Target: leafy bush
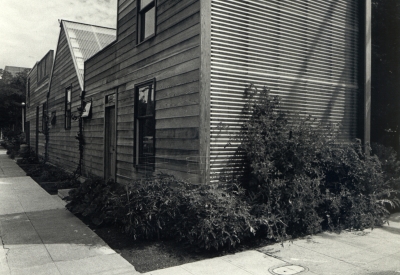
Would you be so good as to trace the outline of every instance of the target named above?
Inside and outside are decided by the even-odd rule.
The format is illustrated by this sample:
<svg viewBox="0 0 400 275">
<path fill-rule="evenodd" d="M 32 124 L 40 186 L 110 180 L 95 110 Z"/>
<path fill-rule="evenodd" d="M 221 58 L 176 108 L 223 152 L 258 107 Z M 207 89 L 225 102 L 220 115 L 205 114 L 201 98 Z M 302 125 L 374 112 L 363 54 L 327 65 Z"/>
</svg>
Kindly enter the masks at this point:
<svg viewBox="0 0 400 275">
<path fill-rule="evenodd" d="M 66 208 L 75 214 L 80 214 L 85 217 L 88 217 L 95 225 L 99 225 L 105 222 L 111 222 L 113 218 L 110 213 L 111 206 L 109 205 L 110 200 L 109 200 L 111 193 L 115 190 L 117 186 L 114 181 L 111 180 L 106 183 L 103 179 L 97 178 L 95 179 L 87 179 L 84 183 L 80 184 L 78 188 L 72 189 L 69 193 L 69 202 L 66 206 Z"/>
<path fill-rule="evenodd" d="M 86 182 L 70 193 L 70 201 L 66 207 L 74 213 L 79 213 L 92 219 L 93 223 L 97 224 L 113 222 L 121 227 L 124 232 L 131 235 L 135 239 L 156 239 L 163 238 L 174 239 L 191 244 L 200 249 L 217 249 L 223 247 L 233 247 L 245 239 L 254 236 L 258 227 L 262 222 L 255 218 L 249 213 L 250 207 L 246 202 L 242 201 L 238 192 L 227 189 L 218 189 L 207 186 L 197 186 L 191 185 L 170 175 L 161 174 L 154 178 L 149 178 L 135 181 L 127 185 L 117 185 L 113 183 L 106 183 L 100 180 Z"/>
<path fill-rule="evenodd" d="M 384 179 L 387 183 L 396 193 L 392 194 L 392 198 L 400 199 L 400 161 L 398 160 L 397 153 L 392 147 L 385 147 L 384 145 L 373 143 L 372 146 L 372 151 L 379 159 L 382 165 L 382 169 L 384 173 Z"/>
<path fill-rule="evenodd" d="M 48 164 L 44 164 L 42 163 L 38 165 L 33 167 L 26 170 L 27 174 L 27 176 L 30 176 L 35 178 L 41 182 L 55 182 L 68 180 L 72 179 L 72 175 L 67 172 L 64 170 L 56 166 Z"/>
<path fill-rule="evenodd" d="M 123 187 L 112 192 L 110 201 L 112 212 L 116 222 L 122 226 L 123 231 L 133 236 L 134 239 L 152 239 L 164 237 L 170 237 L 173 233 L 172 227 L 179 217 L 179 208 L 182 201 L 182 191 L 187 185 L 185 182 L 177 180 L 171 176 L 161 174 L 155 178 L 149 178 L 135 181 Z"/>
<path fill-rule="evenodd" d="M 31 148 L 30 148 L 24 152 L 23 152 L 19 155 L 23 158 L 17 161 L 18 164 L 39 164 L 39 159 L 35 151 Z"/>
<path fill-rule="evenodd" d="M 243 181 L 243 186 L 246 188 L 249 200 L 253 206 L 252 213 L 260 217 L 277 217 L 286 225 L 273 233 L 283 237 L 287 233 L 292 234 L 311 234 L 321 231 L 324 225 L 338 230 L 343 227 L 361 229 L 368 227 L 372 227 L 385 221 L 388 213 L 383 204 L 391 203 L 389 199 L 391 192 L 384 180 L 380 162 L 376 157 L 371 157 L 363 152 L 363 148 L 358 141 L 349 144 L 335 143 L 337 127 L 324 125 L 310 116 L 291 114 L 284 110 L 279 97 L 270 96 L 267 89 L 260 91 L 253 87 L 248 90 L 249 96 L 249 102 L 244 111 L 251 115 L 245 123 L 241 133 L 240 141 L 242 145 L 240 149 L 245 152 L 250 173 Z"/>
<path fill-rule="evenodd" d="M 395 199 L 390 201 L 393 191 L 385 180 L 380 161 L 376 156 L 372 156 L 365 154 L 360 142 L 355 142 L 348 145 L 332 150 L 331 155 L 324 161 L 326 177 L 321 188 L 325 196 L 323 197 L 324 209 L 328 209 L 329 219 L 325 220 L 330 226 L 334 226 L 339 229 L 344 228 L 350 228 L 359 229 L 372 228 L 376 225 L 382 225 L 387 219 L 389 213 L 385 206 L 395 206 L 399 202 Z"/>
<path fill-rule="evenodd" d="M 246 202 L 242 200 L 241 192 L 235 191 L 231 189 L 220 188 L 204 185 L 196 188 L 190 191 L 183 193 L 183 202 L 180 208 L 180 219 L 176 221 L 173 227 L 178 239 L 200 248 L 207 249 L 218 249 L 224 247 L 233 247 L 245 240 L 255 236 L 261 222 L 250 214 L 250 205 Z"/>
</svg>

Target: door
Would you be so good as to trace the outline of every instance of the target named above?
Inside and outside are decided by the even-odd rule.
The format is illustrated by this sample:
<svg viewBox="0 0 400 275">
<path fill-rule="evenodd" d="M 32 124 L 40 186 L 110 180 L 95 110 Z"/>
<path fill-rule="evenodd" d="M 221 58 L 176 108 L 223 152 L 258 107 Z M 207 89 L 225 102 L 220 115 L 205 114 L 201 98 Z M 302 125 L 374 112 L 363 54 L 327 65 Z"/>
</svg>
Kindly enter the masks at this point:
<svg viewBox="0 0 400 275">
<path fill-rule="evenodd" d="M 110 106 L 105 109 L 105 146 L 104 150 L 105 154 L 105 165 L 104 169 L 105 173 L 105 180 L 109 180 L 111 178 L 115 180 L 116 170 L 116 136 L 115 113 L 115 106 Z"/>
<path fill-rule="evenodd" d="M 39 106 L 37 106 L 36 111 L 36 123 L 35 140 L 35 151 L 37 155 L 39 154 L 38 150 L 39 142 Z"/>
</svg>

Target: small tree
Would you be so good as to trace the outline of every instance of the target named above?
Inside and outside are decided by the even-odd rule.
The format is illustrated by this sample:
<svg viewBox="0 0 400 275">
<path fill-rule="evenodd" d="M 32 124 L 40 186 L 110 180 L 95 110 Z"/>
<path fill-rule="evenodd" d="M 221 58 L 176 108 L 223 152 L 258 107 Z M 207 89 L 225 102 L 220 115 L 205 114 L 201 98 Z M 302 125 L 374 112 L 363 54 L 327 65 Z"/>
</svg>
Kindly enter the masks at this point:
<svg viewBox="0 0 400 275">
<path fill-rule="evenodd" d="M 22 127 L 22 120 L 21 103 L 26 101 L 26 87 L 27 75 L 28 71 L 26 70 L 23 72 L 17 73 L 16 76 L 12 76 L 8 71 L 3 71 L 2 77 L 0 80 L 0 129 L 13 129 L 18 132 Z"/>
</svg>

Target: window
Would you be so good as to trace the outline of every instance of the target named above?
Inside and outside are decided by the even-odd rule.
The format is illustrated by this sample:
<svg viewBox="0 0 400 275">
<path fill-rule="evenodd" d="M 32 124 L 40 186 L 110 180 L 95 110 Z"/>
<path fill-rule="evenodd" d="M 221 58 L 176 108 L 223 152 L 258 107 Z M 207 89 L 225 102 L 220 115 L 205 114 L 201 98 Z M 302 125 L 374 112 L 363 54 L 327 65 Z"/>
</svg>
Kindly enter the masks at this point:
<svg viewBox="0 0 400 275">
<path fill-rule="evenodd" d="M 72 92 L 72 87 L 68 87 L 66 90 L 65 95 L 65 129 L 71 129 L 71 110 Z"/>
<path fill-rule="evenodd" d="M 46 125 L 47 127 L 46 111 L 46 103 L 43 103 L 42 108 L 42 133 L 44 133 L 45 134 L 47 130 L 47 129 Z"/>
<path fill-rule="evenodd" d="M 30 104 L 30 78 L 28 78 L 27 85 L 27 105 L 29 108 Z"/>
<path fill-rule="evenodd" d="M 137 23 L 137 42 L 139 43 L 154 35 L 155 34 L 156 18 L 156 7 L 155 0 L 138 0 L 138 4 L 137 11 L 138 9 L 137 18 L 138 18 Z"/>
<path fill-rule="evenodd" d="M 137 86 L 135 89 L 135 164 L 141 166 L 139 165 L 154 166 L 155 147 L 154 149 L 155 139 L 155 121 L 154 86 L 154 80 Z"/>
<path fill-rule="evenodd" d="M 56 123 L 56 111 L 52 111 L 50 121 L 51 125 L 55 125 Z"/>
<path fill-rule="evenodd" d="M 46 53 L 46 56 L 42 58 L 42 60 L 38 62 L 37 67 L 37 80 L 38 86 L 44 79 L 48 78 L 51 72 L 51 65 L 53 53 L 53 51 L 49 51 L 47 55 Z"/>
</svg>

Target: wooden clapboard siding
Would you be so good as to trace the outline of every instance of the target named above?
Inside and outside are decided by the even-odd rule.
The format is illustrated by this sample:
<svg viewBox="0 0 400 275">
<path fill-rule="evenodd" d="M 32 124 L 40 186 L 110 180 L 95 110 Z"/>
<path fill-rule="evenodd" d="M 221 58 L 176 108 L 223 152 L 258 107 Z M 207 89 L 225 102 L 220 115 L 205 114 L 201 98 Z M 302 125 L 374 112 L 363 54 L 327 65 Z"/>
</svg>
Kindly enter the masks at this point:
<svg viewBox="0 0 400 275">
<path fill-rule="evenodd" d="M 199 181 L 199 124 L 200 103 L 199 99 L 200 55 L 200 0 L 183 1 L 175 0 L 157 0 L 157 18 L 156 35 L 136 46 L 136 0 L 118 0 L 118 6 L 117 41 L 90 59 L 85 64 L 85 84 L 86 100 L 93 100 L 92 118 L 84 120 L 84 124 L 86 143 L 84 155 L 85 171 L 103 176 L 103 147 L 104 129 L 101 128 L 104 123 L 104 104 L 105 96 L 114 90 L 118 92 L 117 113 L 117 181 L 124 183 L 143 175 L 135 170 L 133 161 L 134 139 L 134 97 L 135 85 L 151 79 L 155 79 L 156 155 L 156 170 L 162 170 Z"/>
<path fill-rule="evenodd" d="M 42 132 L 42 125 L 43 105 L 47 100 L 46 96 L 48 91 L 49 80 L 52 68 L 54 55 L 54 51 L 50 50 L 39 62 L 37 62 L 28 75 L 28 78 L 30 82 L 30 98 L 27 97 L 26 114 L 26 121 L 30 123 L 30 147 L 34 150 L 36 150 L 35 146 L 36 142 L 36 131 L 39 130 L 38 139 L 38 152 L 36 152 L 39 156 L 44 157 L 45 149 L 45 137 Z M 39 105 L 39 127 L 40 128 L 36 129 L 36 109 Z M 40 65 L 40 69 L 42 70 L 40 80 L 38 74 L 38 65 Z"/>
<path fill-rule="evenodd" d="M 358 1 L 343 0 L 273 1 L 251 0 L 211 0 L 211 54 L 210 139 L 211 173 L 218 172 L 229 164 L 234 167 L 240 167 L 240 155 L 232 158 L 237 150 L 237 144 L 225 147 L 233 135 L 237 134 L 241 124 L 246 118 L 241 114 L 245 102 L 244 89 L 250 82 L 260 87 L 265 86 L 270 89 L 271 93 L 282 97 L 285 108 L 297 113 L 310 114 L 325 122 L 342 124 L 340 139 L 347 141 L 356 138 L 359 130 L 358 111 L 358 102 L 360 98 L 361 67 L 360 48 L 361 34 L 360 9 Z"/>
<path fill-rule="evenodd" d="M 78 121 L 71 121 L 71 129 L 65 131 L 65 89 L 72 85 L 72 101 L 71 112 L 77 115 L 77 108 L 80 107 L 80 96 L 81 90 L 77 74 L 68 44 L 65 30 L 61 26 L 60 36 L 58 42 L 56 54 L 49 91 L 48 104 L 49 114 L 56 111 L 56 125 L 50 125 L 48 149 L 49 161 L 71 172 L 77 170 L 79 159 L 79 155 L 78 142 L 75 137 L 79 129 Z"/>
</svg>

